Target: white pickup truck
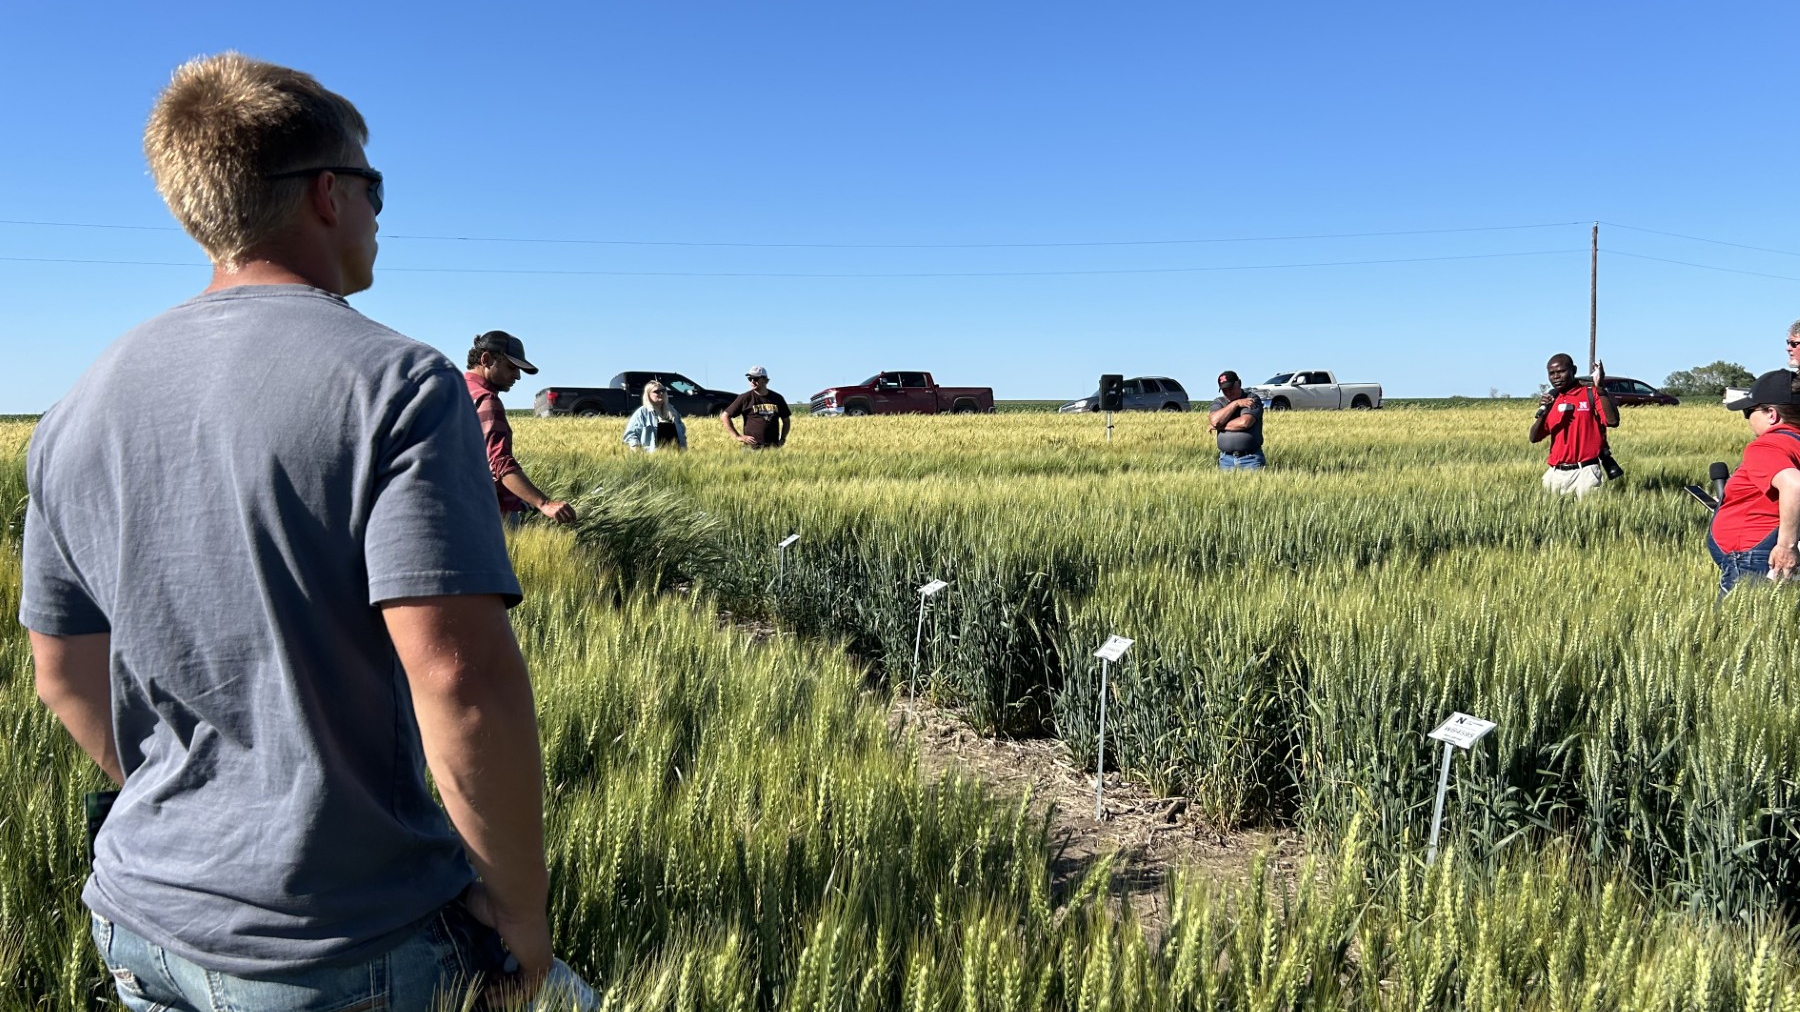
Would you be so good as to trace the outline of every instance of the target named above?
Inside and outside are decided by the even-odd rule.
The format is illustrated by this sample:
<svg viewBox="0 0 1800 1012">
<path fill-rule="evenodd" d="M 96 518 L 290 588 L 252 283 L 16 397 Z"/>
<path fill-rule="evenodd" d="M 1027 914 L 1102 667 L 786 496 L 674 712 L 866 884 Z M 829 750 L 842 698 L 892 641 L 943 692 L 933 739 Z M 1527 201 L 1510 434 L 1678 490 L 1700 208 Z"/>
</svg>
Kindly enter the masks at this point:
<svg viewBox="0 0 1800 1012">
<path fill-rule="evenodd" d="M 1375 383 L 1339 383 L 1330 371 L 1311 370 L 1279 373 L 1263 383 L 1248 387 L 1248 391 L 1262 399 L 1268 410 L 1313 409 L 1376 409 L 1383 405 L 1382 387 Z"/>
</svg>

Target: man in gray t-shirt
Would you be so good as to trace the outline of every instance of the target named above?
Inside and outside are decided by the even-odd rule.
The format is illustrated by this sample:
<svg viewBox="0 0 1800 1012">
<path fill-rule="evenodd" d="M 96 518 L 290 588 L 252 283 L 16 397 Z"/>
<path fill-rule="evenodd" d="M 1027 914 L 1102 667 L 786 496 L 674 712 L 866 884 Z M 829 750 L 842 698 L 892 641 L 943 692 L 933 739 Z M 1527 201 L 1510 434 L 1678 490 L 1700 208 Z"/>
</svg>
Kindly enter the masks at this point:
<svg viewBox="0 0 1800 1012">
<path fill-rule="evenodd" d="M 440 353 L 364 318 L 343 299 L 371 284 L 383 180 L 363 158 L 364 124 L 354 107 L 306 75 L 229 53 L 183 66 L 156 106 L 144 141 L 159 190 L 216 265 L 208 290 L 118 338 L 39 422 L 28 451 L 21 622 L 29 629 L 41 697 L 120 789 L 97 843 L 84 898 L 122 999 L 133 1007 L 425 1008 L 465 970 L 518 974 L 513 983 L 529 989 L 551 972 L 540 757 L 530 682 L 505 610 L 521 598 L 494 512 L 480 430 L 458 369 Z M 428 762 L 445 803 L 440 810 L 424 781 Z"/>
<path fill-rule="evenodd" d="M 1262 427 L 1264 409 L 1261 399 L 1245 391 L 1237 372 L 1228 369 L 1218 376 L 1218 386 L 1222 394 L 1210 403 L 1208 430 L 1216 433 L 1220 470 L 1259 469 L 1264 466 Z"/>
</svg>

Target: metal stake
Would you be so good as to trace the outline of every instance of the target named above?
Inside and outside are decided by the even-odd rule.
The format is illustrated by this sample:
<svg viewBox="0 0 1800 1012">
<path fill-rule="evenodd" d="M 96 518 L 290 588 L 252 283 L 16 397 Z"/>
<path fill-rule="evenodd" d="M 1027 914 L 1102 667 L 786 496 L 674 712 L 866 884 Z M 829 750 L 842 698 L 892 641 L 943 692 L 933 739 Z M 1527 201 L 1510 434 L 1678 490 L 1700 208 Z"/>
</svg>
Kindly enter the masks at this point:
<svg viewBox="0 0 1800 1012">
<path fill-rule="evenodd" d="M 1106 414 L 1106 421 L 1105 425 L 1106 435 L 1106 442 L 1110 443 L 1113 426 L 1113 413 L 1109 410 Z"/>
<path fill-rule="evenodd" d="M 923 628 L 930 598 L 948 585 L 946 581 L 934 579 L 919 588 L 920 606 L 918 629 L 915 640 L 915 652 L 909 685 L 909 720 L 916 718 L 916 687 L 921 659 Z"/>
<path fill-rule="evenodd" d="M 778 594 L 784 591 L 785 577 L 785 555 L 788 548 L 800 539 L 798 533 L 790 535 L 778 543 L 778 574 L 776 584 Z"/>
<path fill-rule="evenodd" d="M 1426 863 L 1428 867 L 1434 863 L 1437 852 L 1445 801 L 1453 754 L 1453 745 L 1446 741 L 1444 747 L 1439 784 L 1436 799 Z"/>
<path fill-rule="evenodd" d="M 921 657 L 923 628 L 929 599 L 922 596 L 915 645 L 915 652 L 909 686 L 909 719 L 916 719 L 916 687 Z"/>
<path fill-rule="evenodd" d="M 1104 747 L 1106 726 L 1109 662 L 1103 659 L 1100 689 L 1099 730 L 1098 741 L 1096 787 L 1096 809 L 1095 817 L 1098 822 L 1102 817 L 1103 811 L 1102 806 L 1104 775 Z"/>
</svg>

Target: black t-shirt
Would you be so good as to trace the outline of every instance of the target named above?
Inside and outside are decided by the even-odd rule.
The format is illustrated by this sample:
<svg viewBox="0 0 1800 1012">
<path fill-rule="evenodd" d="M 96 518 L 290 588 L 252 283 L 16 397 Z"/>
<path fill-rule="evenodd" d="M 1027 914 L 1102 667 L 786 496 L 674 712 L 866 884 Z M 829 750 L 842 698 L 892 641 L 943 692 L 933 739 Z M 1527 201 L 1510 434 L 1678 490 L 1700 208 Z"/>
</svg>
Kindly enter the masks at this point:
<svg viewBox="0 0 1800 1012">
<path fill-rule="evenodd" d="M 779 446 L 781 435 L 780 420 L 791 417 L 790 407 L 782 396 L 772 390 L 760 392 L 752 390 L 739 395 L 727 408 L 725 414 L 730 417 L 742 419 L 742 433 L 751 437 L 757 446 Z"/>
<path fill-rule="evenodd" d="M 678 441 L 678 433 L 676 424 L 672 421 L 660 421 L 656 423 L 655 436 L 655 444 L 658 448 L 669 445 L 675 445 Z"/>
</svg>

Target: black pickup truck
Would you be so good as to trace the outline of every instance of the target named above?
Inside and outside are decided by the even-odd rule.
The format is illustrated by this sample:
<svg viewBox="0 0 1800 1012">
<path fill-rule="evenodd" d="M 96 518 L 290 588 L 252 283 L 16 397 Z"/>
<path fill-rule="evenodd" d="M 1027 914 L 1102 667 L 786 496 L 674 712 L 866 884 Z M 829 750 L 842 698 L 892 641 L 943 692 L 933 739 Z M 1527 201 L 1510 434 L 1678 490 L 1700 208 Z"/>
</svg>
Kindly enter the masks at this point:
<svg viewBox="0 0 1800 1012">
<path fill-rule="evenodd" d="M 661 380 L 670 392 L 669 403 L 684 416 L 714 415 L 721 412 L 738 394 L 706 389 L 679 373 L 666 371 L 628 371 L 616 374 L 605 388 L 553 387 L 537 391 L 533 412 L 539 417 L 558 415 L 599 416 L 628 416 L 641 404 L 643 388 L 652 379 Z"/>
</svg>

